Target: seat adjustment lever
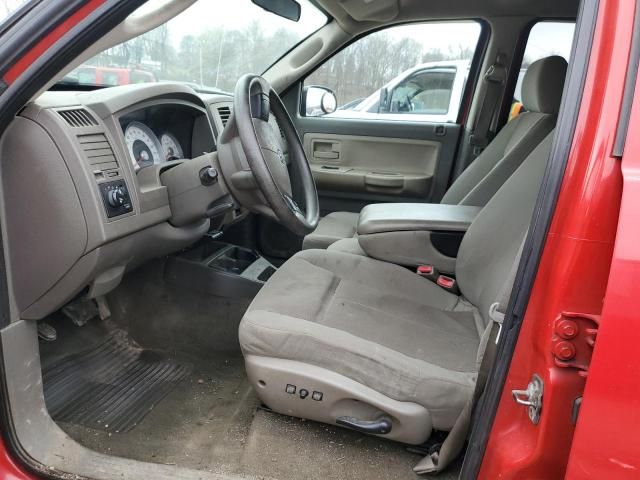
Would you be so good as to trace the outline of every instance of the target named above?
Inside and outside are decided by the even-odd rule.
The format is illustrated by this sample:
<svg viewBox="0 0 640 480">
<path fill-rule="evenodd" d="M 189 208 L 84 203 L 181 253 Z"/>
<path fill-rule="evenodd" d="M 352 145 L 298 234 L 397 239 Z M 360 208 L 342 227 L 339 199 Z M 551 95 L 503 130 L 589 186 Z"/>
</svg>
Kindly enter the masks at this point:
<svg viewBox="0 0 640 480">
<path fill-rule="evenodd" d="M 336 418 L 336 423 L 339 425 L 344 426 L 362 433 L 373 434 L 388 434 L 392 429 L 392 422 L 390 418 L 386 416 L 384 416 L 372 421 L 366 421 L 358 419 L 354 417 L 344 416 Z"/>
</svg>

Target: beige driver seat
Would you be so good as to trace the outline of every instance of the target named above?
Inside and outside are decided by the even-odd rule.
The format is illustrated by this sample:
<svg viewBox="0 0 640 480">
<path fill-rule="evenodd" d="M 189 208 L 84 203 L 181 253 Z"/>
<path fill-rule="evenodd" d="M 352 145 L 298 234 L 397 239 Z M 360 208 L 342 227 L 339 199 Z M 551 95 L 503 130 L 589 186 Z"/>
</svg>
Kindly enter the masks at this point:
<svg viewBox="0 0 640 480">
<path fill-rule="evenodd" d="M 456 273 L 462 295 L 456 296 L 405 268 L 366 257 L 325 250 L 307 250 L 298 253 L 283 265 L 264 286 L 247 310 L 240 325 L 239 336 L 249 378 L 262 402 L 279 413 L 330 423 L 357 422 L 362 432 L 389 419 L 389 430 L 385 437 L 407 443 L 420 444 L 426 440 L 433 429 L 450 430 L 464 406 L 471 399 L 483 349 L 481 339 L 489 333 L 489 307 L 497 300 L 518 257 L 521 244 L 528 227 L 551 147 L 552 137 L 550 133 L 502 187 L 474 221 L 463 240 L 457 261 Z"/>
<path fill-rule="evenodd" d="M 561 56 L 550 56 L 532 63 L 527 70 L 522 83 L 522 103 L 526 111 L 507 123 L 487 147 L 452 184 L 445 194 L 440 203 L 478 206 L 483 207 L 530 153 L 555 126 L 566 74 L 567 62 Z M 347 212 L 333 212 L 322 218 L 315 231 L 304 237 L 302 249 L 325 248 L 340 240 L 353 237 L 356 232 L 359 213 Z"/>
</svg>

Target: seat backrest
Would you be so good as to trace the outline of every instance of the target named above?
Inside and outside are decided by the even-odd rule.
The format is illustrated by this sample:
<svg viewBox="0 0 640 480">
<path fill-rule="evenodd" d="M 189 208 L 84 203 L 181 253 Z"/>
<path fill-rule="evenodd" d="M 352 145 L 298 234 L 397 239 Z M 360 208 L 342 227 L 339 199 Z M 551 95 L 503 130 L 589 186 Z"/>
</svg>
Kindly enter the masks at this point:
<svg viewBox="0 0 640 480">
<path fill-rule="evenodd" d="M 513 264 L 518 260 L 520 247 L 529 226 L 550 153 L 553 136 L 552 131 L 531 153 L 477 216 L 465 235 L 460 248 L 456 264 L 456 275 L 462 295 L 471 303 L 478 308 L 486 328 L 490 321 L 489 312 L 490 305 L 497 301 L 512 270 Z"/>
<path fill-rule="evenodd" d="M 566 74 L 567 62 L 561 56 L 550 56 L 532 63 L 524 76 L 522 86 L 522 103 L 526 110 L 508 123 L 504 127 L 487 147 L 465 170 L 454 182 L 445 194 L 440 203 L 485 206 L 502 185 L 515 171 L 524 160 L 555 126 Z"/>
</svg>

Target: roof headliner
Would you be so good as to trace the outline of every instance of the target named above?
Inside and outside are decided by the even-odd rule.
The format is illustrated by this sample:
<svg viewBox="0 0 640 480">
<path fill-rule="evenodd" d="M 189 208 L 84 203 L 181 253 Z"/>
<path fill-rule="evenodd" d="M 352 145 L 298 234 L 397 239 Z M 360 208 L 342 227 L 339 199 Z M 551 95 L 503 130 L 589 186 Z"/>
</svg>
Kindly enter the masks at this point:
<svg viewBox="0 0 640 480">
<path fill-rule="evenodd" d="M 315 0 L 318 5 L 325 10 L 347 31 L 353 33 L 385 24 L 389 24 L 420 20 L 485 18 L 515 16 L 522 17 L 573 18 L 577 16 L 580 0 Z"/>
</svg>

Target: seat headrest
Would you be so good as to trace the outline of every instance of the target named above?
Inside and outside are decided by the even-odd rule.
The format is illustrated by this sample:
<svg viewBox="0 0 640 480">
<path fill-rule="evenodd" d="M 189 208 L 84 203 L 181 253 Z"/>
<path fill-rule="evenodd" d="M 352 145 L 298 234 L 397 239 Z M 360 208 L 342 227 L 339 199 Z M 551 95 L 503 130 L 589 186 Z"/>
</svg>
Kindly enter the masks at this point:
<svg viewBox="0 0 640 480">
<path fill-rule="evenodd" d="M 550 56 L 536 61 L 529 66 L 524 76 L 521 89 L 522 95 L 522 103 L 525 109 L 529 111 L 551 114 L 558 114 L 567 68 L 567 62 L 562 56 Z"/>
</svg>

